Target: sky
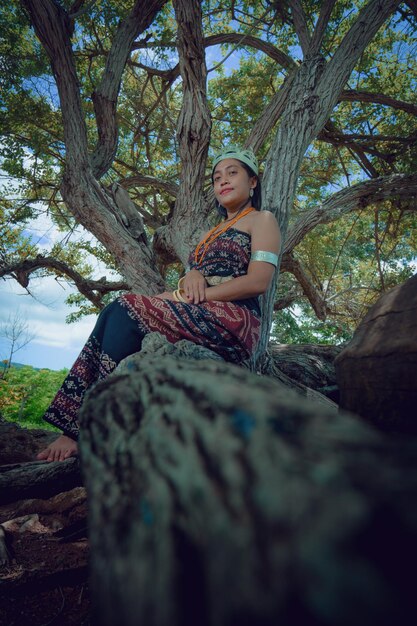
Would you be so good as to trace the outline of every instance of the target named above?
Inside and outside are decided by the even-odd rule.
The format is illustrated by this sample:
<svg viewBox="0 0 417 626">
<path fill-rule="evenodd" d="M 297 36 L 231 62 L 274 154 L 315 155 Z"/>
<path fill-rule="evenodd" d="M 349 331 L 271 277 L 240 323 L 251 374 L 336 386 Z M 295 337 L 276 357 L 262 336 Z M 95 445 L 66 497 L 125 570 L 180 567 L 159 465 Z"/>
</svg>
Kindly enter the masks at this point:
<svg viewBox="0 0 417 626">
<path fill-rule="evenodd" d="M 30 278 L 28 290 L 24 289 L 12 278 L 0 279 L 0 361 L 10 358 L 10 342 L 4 335 L 4 330 L 16 316 L 21 322 L 25 323 L 32 338 L 27 345 L 13 354 L 12 361 L 37 367 L 57 370 L 71 367 L 94 326 L 96 317 L 92 315 L 70 324 L 66 323 L 66 316 L 78 309 L 66 305 L 65 300 L 72 293 L 76 293 L 76 289 L 61 279 L 51 276 L 42 278 Z M 41 204 L 38 204 L 39 214 L 37 218 L 30 222 L 25 233 L 30 236 L 42 253 L 48 254 L 53 245 L 62 241 L 63 234 L 54 227 Z M 93 278 L 99 278 L 105 275 L 111 280 L 115 278 L 94 257 L 88 257 L 93 270 Z M 86 231 L 80 227 L 73 232 L 71 239 L 86 238 Z"/>
<path fill-rule="evenodd" d="M 34 279 L 30 281 L 29 287 L 33 295 L 28 295 L 27 291 L 21 287 L 14 280 L 0 281 L 0 327 L 5 324 L 17 314 L 20 320 L 25 322 L 33 339 L 24 347 L 13 355 L 14 362 L 30 365 L 37 368 L 46 368 L 56 370 L 71 367 L 94 326 L 95 322 L 95 316 L 88 316 L 76 323 L 68 324 L 64 321 L 71 309 L 65 303 L 65 299 L 73 290 L 66 285 L 58 283 L 53 277 Z M 10 354 L 10 341 L 0 335 L 0 360 L 8 359 Z"/>
</svg>

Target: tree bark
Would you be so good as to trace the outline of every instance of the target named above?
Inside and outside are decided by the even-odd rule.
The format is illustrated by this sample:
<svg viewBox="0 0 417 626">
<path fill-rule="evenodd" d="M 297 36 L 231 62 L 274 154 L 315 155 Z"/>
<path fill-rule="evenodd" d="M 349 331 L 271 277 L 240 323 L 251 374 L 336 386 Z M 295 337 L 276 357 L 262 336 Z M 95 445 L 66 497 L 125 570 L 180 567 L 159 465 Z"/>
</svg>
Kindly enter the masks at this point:
<svg viewBox="0 0 417 626">
<path fill-rule="evenodd" d="M 311 39 L 310 33 L 308 28 L 306 16 L 300 0 L 288 0 L 288 4 L 291 10 L 291 15 L 295 30 L 297 34 L 300 45 L 303 52 L 304 56 L 306 56 L 310 47 Z"/>
<path fill-rule="evenodd" d="M 416 445 L 387 440 L 356 418 L 336 412 L 290 392 L 286 387 L 231 365 L 206 361 L 197 362 L 149 356 L 126 361 L 125 373 L 114 374 L 91 391 L 83 408 L 80 447 L 89 500 L 92 588 L 95 610 L 94 623 L 101 626 L 117 623 L 126 626 L 142 623 L 152 626 L 212 626 L 294 624 L 341 625 L 389 624 L 417 611 L 414 590 L 407 580 L 417 554 L 415 517 L 409 517 L 409 505 L 417 494 L 415 474 L 409 470 L 417 464 Z"/>
<path fill-rule="evenodd" d="M 349 89 L 351 90 L 344 90 L 340 96 L 340 101 L 347 101 L 354 102 L 356 101 L 380 104 L 404 111 L 414 116 L 417 116 L 417 105 L 411 103 L 398 100 L 385 94 L 368 92 L 359 90 Z"/>
<path fill-rule="evenodd" d="M 338 400 L 338 394 L 336 372 L 334 363 L 335 359 L 342 350 L 343 346 L 321 345 L 312 345 L 306 344 L 291 345 L 271 343 L 268 349 L 274 363 L 275 368 L 287 375 L 290 379 L 302 384 L 306 387 L 317 391 L 336 401 Z"/>
<path fill-rule="evenodd" d="M 88 153 L 87 134 L 73 52 L 71 47 L 72 23 L 65 10 L 51 0 L 22 0 L 37 34 L 49 57 L 59 94 L 62 114 L 66 150 L 65 167 L 61 189 L 62 196 L 68 208 L 80 224 L 93 234 L 112 253 L 121 272 L 131 286 L 144 293 L 156 293 L 164 290 L 164 283 L 153 262 L 151 249 L 142 241 L 138 241 L 132 235 L 112 194 L 101 185 L 94 174 L 93 166 L 98 174 L 104 171 L 114 151 L 117 138 L 115 122 L 110 120 L 115 116 L 115 103 L 122 67 L 122 62 L 130 49 L 131 43 L 126 47 L 121 34 L 116 38 L 111 57 L 114 63 L 107 65 L 96 98 L 96 110 L 98 117 L 99 142 L 92 162 Z M 147 26 L 163 3 L 152 1 L 151 10 L 143 13 L 146 20 L 142 22 L 140 7 L 145 3 L 138 1 L 125 24 L 131 40 Z M 125 31 L 122 24 L 118 33 Z"/>
<path fill-rule="evenodd" d="M 98 143 L 91 158 L 93 173 L 98 180 L 110 167 L 116 154 L 118 139 L 118 130 L 116 118 L 116 110 L 122 75 L 131 52 L 133 43 L 140 33 L 144 31 L 153 21 L 156 15 L 167 1 L 165 0 L 136 0 L 130 14 L 120 23 L 107 58 L 106 66 L 100 83 L 92 95 L 98 131 Z"/>
<path fill-rule="evenodd" d="M 378 30 L 398 5 L 400 0 L 371 0 L 362 10 L 332 58 L 326 65 L 323 57 L 319 55 L 307 57 L 293 77 L 289 91 L 287 104 L 281 118 L 281 122 L 267 159 L 263 181 L 263 206 L 277 216 L 285 243 L 289 215 L 293 205 L 300 166 L 306 149 L 323 127 L 337 101 L 342 90 L 359 57 Z M 262 311 L 263 321 L 260 341 L 255 359 L 259 359 L 265 351 L 268 343 L 276 287 L 274 283 L 262 299 Z M 281 250 L 280 265 L 283 250 Z"/>
<path fill-rule="evenodd" d="M 82 485 L 78 459 L 73 458 L 62 462 L 54 462 L 48 463 L 41 461 L 8 466 L 0 466 L 0 505 L 9 503 L 17 500 L 31 498 L 48 498 L 61 492 L 69 490 Z"/>
<path fill-rule="evenodd" d="M 155 245 L 175 252 L 183 263 L 187 264 L 189 252 L 197 234 L 205 229 L 207 216 L 210 208 L 205 202 L 204 193 L 205 170 L 211 131 L 211 117 L 207 100 L 206 87 L 207 73 L 203 32 L 201 3 L 196 0 L 174 0 L 173 4 L 178 26 L 178 48 L 183 95 L 182 106 L 178 121 L 177 132 L 181 162 L 180 184 L 172 219 L 167 227 L 161 229 L 157 232 Z"/>
</svg>

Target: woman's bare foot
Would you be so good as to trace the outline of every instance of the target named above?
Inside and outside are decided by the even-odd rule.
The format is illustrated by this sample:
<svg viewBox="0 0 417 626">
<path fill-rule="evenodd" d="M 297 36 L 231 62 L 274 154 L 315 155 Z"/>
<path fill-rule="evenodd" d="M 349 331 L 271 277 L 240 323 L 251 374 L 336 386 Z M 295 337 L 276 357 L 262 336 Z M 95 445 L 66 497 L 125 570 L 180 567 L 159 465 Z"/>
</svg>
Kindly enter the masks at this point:
<svg viewBox="0 0 417 626">
<path fill-rule="evenodd" d="M 37 456 L 37 460 L 44 460 L 49 462 L 54 461 L 62 461 L 73 456 L 77 455 L 78 449 L 77 442 L 70 438 L 64 435 L 61 435 L 45 449 L 40 452 Z"/>
</svg>

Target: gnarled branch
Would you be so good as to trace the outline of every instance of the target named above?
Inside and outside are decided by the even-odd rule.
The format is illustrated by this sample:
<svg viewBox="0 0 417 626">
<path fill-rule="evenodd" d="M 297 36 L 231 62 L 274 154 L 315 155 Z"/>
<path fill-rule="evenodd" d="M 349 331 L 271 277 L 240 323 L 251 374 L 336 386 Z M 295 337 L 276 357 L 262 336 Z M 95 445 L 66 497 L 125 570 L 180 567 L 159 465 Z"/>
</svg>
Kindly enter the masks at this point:
<svg viewBox="0 0 417 626">
<path fill-rule="evenodd" d="M 291 253 L 304 237 L 319 224 L 326 224 L 336 220 L 350 212 L 384 200 L 396 197 L 415 199 L 417 195 L 417 174 L 408 175 L 404 174 L 396 174 L 388 176 L 375 178 L 344 189 L 330 197 L 320 206 L 304 215 L 289 229 L 284 246 L 284 253 Z M 413 209 L 417 210 L 417 203 Z"/>
<path fill-rule="evenodd" d="M 292 273 L 299 283 L 304 293 L 311 304 L 313 309 L 317 316 L 321 321 L 325 320 L 328 312 L 328 308 L 322 294 L 316 289 L 300 261 L 291 254 L 284 254 L 281 265 L 281 271 L 288 271 Z"/>
<path fill-rule="evenodd" d="M 139 173 L 135 175 L 127 177 L 121 180 L 120 181 L 121 186 L 126 189 L 133 187 L 150 187 L 160 191 L 163 191 L 168 193 L 176 199 L 178 192 L 178 185 L 174 183 L 169 181 L 165 181 L 149 175 L 144 175 Z"/>
<path fill-rule="evenodd" d="M 366 102 L 383 105 L 402 110 L 412 115 L 417 116 L 417 105 L 399 100 L 380 93 L 374 93 L 358 90 L 350 90 L 343 90 L 340 96 L 340 101 L 345 101 L 356 102 L 354 101 Z"/>
<path fill-rule="evenodd" d="M 91 160 L 94 174 L 98 179 L 108 170 L 115 156 L 117 145 L 118 131 L 116 117 L 117 100 L 122 76 L 133 42 L 152 22 L 156 14 L 166 2 L 166 0 L 137 0 L 131 12 L 119 26 L 106 61 L 106 66 L 100 83 L 92 96 L 96 117 L 99 140 Z"/>
<path fill-rule="evenodd" d="M 204 45 L 207 47 L 214 45 L 229 43 L 232 44 L 239 44 L 243 47 L 251 47 L 264 53 L 279 64 L 288 71 L 297 67 L 297 63 L 283 51 L 275 46 L 252 35 L 243 35 L 239 33 L 219 33 L 221 34 L 212 35 L 204 39 Z"/>
<path fill-rule="evenodd" d="M 72 280 L 80 292 L 98 308 L 104 307 L 101 301 L 103 295 L 110 292 L 121 290 L 129 290 L 130 286 L 126 282 L 120 281 L 108 281 L 104 278 L 97 280 L 87 279 L 64 262 L 52 257 L 46 257 L 39 255 L 35 258 L 22 261 L 6 265 L 0 267 L 0 277 L 13 276 L 25 289 L 29 283 L 30 275 L 40 269 L 45 269 L 54 273 L 58 276 L 65 276 Z"/>
<path fill-rule="evenodd" d="M 334 107 L 342 90 L 355 66 L 358 59 L 379 29 L 400 4 L 400 0 L 370 0 L 363 8 L 340 44 L 332 58 L 325 67 L 318 86 L 322 95 L 322 115 L 317 115 L 313 129 L 315 135 L 321 130 L 328 116 L 328 111 Z"/>
</svg>

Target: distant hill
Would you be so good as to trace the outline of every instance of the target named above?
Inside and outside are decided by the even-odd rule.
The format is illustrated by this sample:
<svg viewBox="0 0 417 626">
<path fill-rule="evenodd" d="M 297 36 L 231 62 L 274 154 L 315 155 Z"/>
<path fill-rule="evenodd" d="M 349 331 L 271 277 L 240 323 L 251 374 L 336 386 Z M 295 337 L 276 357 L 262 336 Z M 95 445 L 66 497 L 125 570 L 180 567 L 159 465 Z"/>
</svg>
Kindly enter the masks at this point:
<svg viewBox="0 0 417 626">
<path fill-rule="evenodd" d="M 11 367 L 12 367 L 16 369 L 20 369 L 24 367 L 30 367 L 35 370 L 46 369 L 50 369 L 48 368 L 37 368 L 27 364 L 24 364 L 13 362 L 11 363 Z M 0 365 L 1 367 L 1 363 Z"/>
</svg>

